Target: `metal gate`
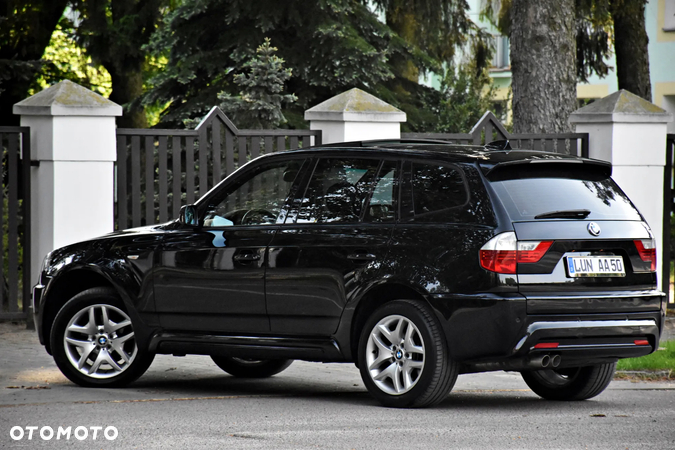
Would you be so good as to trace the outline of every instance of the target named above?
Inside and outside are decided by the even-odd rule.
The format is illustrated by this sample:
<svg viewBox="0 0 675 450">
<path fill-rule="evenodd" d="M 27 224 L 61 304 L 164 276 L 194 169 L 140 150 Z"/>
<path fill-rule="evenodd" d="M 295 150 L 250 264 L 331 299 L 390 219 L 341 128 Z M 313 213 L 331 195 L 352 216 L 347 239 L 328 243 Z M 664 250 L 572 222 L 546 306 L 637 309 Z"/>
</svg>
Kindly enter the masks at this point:
<svg viewBox="0 0 675 450">
<path fill-rule="evenodd" d="M 2 179 L 0 197 L 0 226 L 2 238 L 0 242 L 0 320 L 27 319 L 31 297 L 30 254 L 30 137 L 29 127 L 0 127 L 0 147 L 2 151 Z"/>
<path fill-rule="evenodd" d="M 663 288 L 669 300 L 668 307 L 675 308 L 673 296 L 670 291 L 672 289 L 670 285 L 670 266 L 674 255 L 673 248 L 673 243 L 671 237 L 671 218 L 675 213 L 675 190 L 673 184 L 674 178 L 673 173 L 674 169 L 673 165 L 675 161 L 675 134 L 668 134 L 666 141 L 666 162 L 664 174 L 664 187 L 663 202 L 664 206 L 663 219 L 663 240 L 662 265 L 660 274 Z"/>
</svg>

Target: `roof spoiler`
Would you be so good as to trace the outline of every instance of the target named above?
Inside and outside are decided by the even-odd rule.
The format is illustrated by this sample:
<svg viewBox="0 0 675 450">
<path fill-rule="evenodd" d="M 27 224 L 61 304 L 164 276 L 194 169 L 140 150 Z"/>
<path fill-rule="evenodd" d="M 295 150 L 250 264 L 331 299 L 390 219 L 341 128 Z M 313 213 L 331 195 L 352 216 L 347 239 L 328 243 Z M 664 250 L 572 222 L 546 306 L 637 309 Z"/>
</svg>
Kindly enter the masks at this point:
<svg viewBox="0 0 675 450">
<path fill-rule="evenodd" d="M 592 159 L 577 159 L 555 158 L 548 157 L 546 158 L 534 158 L 521 160 L 501 162 L 490 168 L 485 174 L 487 178 L 493 181 L 518 178 L 532 178 L 541 176 L 566 177 L 597 179 L 609 178 L 612 174 L 612 167 L 611 163 L 605 161 Z"/>
</svg>

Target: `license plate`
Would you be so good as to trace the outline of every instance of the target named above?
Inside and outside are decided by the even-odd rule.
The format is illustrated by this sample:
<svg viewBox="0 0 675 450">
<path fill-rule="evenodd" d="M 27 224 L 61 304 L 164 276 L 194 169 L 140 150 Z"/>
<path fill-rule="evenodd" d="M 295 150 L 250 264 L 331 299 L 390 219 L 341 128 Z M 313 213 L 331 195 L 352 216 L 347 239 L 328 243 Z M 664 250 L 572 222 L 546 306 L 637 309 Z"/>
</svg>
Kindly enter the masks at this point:
<svg viewBox="0 0 675 450">
<path fill-rule="evenodd" d="M 601 256 L 569 256 L 566 258 L 567 266 L 567 270 L 569 277 L 625 277 L 625 270 L 623 260 L 620 256 L 607 257 Z"/>
</svg>

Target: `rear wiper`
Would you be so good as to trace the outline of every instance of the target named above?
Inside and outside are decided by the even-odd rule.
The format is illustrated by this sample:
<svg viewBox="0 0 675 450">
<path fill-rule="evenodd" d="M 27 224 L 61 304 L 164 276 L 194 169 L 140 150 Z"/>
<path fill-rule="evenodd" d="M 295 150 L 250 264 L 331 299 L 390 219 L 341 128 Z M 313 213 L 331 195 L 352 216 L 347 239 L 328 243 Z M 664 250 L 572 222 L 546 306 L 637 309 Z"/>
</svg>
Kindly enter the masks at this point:
<svg viewBox="0 0 675 450">
<path fill-rule="evenodd" d="M 577 210 L 571 210 L 553 211 L 540 214 L 536 215 L 533 219 L 563 218 L 578 219 L 583 219 L 587 217 L 592 211 L 585 209 L 579 209 Z"/>
</svg>

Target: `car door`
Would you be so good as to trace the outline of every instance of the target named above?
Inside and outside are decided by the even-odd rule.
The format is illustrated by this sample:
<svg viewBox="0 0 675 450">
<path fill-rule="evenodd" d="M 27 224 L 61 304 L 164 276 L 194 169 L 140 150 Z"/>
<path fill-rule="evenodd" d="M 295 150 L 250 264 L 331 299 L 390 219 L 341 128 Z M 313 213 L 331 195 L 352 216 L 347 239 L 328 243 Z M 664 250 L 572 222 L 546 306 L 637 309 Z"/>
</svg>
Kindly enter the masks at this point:
<svg viewBox="0 0 675 450">
<path fill-rule="evenodd" d="M 391 236 L 398 206 L 397 162 L 364 158 L 360 159 L 332 158 L 319 158 L 304 193 L 299 196 L 285 223 L 274 237 L 269 249 L 269 263 L 266 279 L 267 307 L 272 332 L 281 335 L 307 335 L 328 336 L 336 330 L 347 301 L 358 288 L 376 277 L 387 251 L 387 244 Z"/>
<path fill-rule="evenodd" d="M 266 261 L 266 249 L 278 227 L 285 220 L 287 200 L 296 186 L 295 180 L 304 160 L 292 158 L 254 164 L 225 182 L 198 202 L 199 226 L 195 227 L 185 225 L 167 235 L 159 255 L 155 275 L 155 292 L 157 309 L 161 325 L 167 329 L 227 333 L 231 332 L 264 333 L 269 331 L 265 300 L 264 277 Z"/>
</svg>

